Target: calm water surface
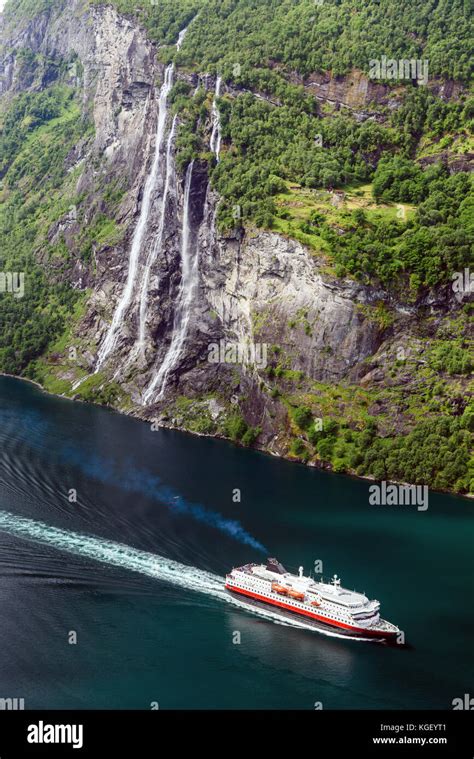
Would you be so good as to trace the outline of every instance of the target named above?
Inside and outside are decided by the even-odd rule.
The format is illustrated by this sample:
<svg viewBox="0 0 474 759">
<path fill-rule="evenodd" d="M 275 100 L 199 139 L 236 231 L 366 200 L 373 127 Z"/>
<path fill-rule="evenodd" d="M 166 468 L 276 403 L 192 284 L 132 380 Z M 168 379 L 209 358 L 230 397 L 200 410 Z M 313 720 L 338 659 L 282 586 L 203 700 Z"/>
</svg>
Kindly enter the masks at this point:
<svg viewBox="0 0 474 759">
<path fill-rule="evenodd" d="M 23 697 L 27 708 L 148 708 L 155 701 L 163 708 L 313 708 L 316 701 L 326 708 L 450 708 L 452 699 L 472 691 L 474 614 L 473 605 L 473 504 L 463 499 L 432 493 L 427 513 L 408 507 L 377 507 L 368 505 L 368 483 L 305 468 L 221 442 L 170 431 L 151 432 L 148 425 L 103 409 L 48 396 L 30 384 L 0 377 L 0 510 L 56 528 L 130 546 L 118 567 L 21 537 L 9 530 L 0 530 L 0 587 L 1 697 Z M 317 560 L 323 560 L 325 577 L 337 572 L 344 583 L 382 601 L 382 615 L 405 631 L 410 646 L 404 649 L 331 637 L 256 616 L 211 594 L 214 586 L 231 566 L 265 559 L 267 554 L 276 556 L 292 571 L 302 564 L 308 572 Z M 151 553 L 150 566 L 162 567 L 168 559 L 187 565 L 179 584 L 155 579 L 145 572 L 131 570 L 135 549 Z M 210 579 L 208 593 L 195 592 L 201 576 Z M 233 490 L 241 490 L 241 503 L 233 503 Z M 77 633 L 77 645 L 69 644 L 70 631 Z M 241 644 L 233 644 L 235 631 L 240 632 Z M 96 541 L 87 550 L 93 554 Z"/>
</svg>

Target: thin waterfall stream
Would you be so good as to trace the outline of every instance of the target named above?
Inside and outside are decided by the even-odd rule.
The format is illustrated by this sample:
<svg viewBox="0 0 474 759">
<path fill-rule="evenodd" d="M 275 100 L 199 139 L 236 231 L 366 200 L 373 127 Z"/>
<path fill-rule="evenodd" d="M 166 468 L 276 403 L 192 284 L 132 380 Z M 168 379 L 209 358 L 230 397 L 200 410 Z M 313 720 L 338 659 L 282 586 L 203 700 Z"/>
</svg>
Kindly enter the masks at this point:
<svg viewBox="0 0 474 759">
<path fill-rule="evenodd" d="M 191 215 L 191 192 L 194 161 L 192 161 L 187 168 L 185 182 L 182 233 L 181 256 L 181 282 L 173 325 L 173 333 L 170 346 L 160 367 L 144 395 L 145 402 L 151 401 L 158 389 L 157 397 L 161 398 L 164 393 L 168 377 L 171 371 L 177 364 L 187 335 L 191 312 L 191 307 L 194 295 L 198 282 L 198 261 L 197 238 L 193 229 Z"/>
</svg>

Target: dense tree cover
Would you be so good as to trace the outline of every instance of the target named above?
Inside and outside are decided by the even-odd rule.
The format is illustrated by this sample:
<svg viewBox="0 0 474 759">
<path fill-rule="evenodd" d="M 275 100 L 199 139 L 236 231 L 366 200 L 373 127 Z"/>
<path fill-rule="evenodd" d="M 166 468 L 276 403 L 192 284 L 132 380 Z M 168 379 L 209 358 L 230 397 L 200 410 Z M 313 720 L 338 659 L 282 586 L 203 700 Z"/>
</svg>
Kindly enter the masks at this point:
<svg viewBox="0 0 474 759">
<path fill-rule="evenodd" d="M 245 94 L 232 101 L 222 97 L 219 102 L 224 140 L 232 144 L 213 173 L 213 183 L 224 199 L 218 216 L 223 227 L 235 225 L 235 208 L 240 206 L 240 219 L 252 217 L 261 225 L 271 225 L 271 217 L 275 210 L 271 197 L 282 191 L 282 179 L 287 179 L 311 188 L 337 186 L 349 182 L 365 180 L 370 177 L 381 149 L 393 147 L 395 135 L 372 121 L 359 124 L 349 117 L 342 114 L 328 120 L 317 117 L 314 100 L 301 96 L 300 107 L 288 105 L 276 107 L 249 94 Z"/>
<path fill-rule="evenodd" d="M 323 223 L 320 234 L 331 246 L 332 253 L 338 265 L 338 273 L 342 275 L 347 272 L 361 279 L 379 278 L 386 287 L 392 288 L 399 283 L 399 277 L 404 273 L 410 273 L 412 290 L 415 294 L 420 285 L 432 286 L 443 280 L 448 282 L 453 272 L 460 271 L 472 261 L 472 238 L 469 231 L 473 221 L 471 201 L 468 196 L 472 191 L 472 181 L 466 173 L 449 175 L 446 169 L 438 164 L 423 172 L 412 164 L 395 158 L 380 162 L 375 176 L 374 187 L 390 199 L 397 201 L 422 200 L 414 220 L 407 223 L 379 221 L 376 225 L 365 221 L 358 224 L 355 218 L 355 228 L 350 234 L 340 235 L 327 225 Z M 417 181 L 406 183 L 407 172 Z"/>
<path fill-rule="evenodd" d="M 422 136 L 429 135 L 434 141 L 443 137 L 446 143 L 443 147 L 448 147 L 450 143 L 450 137 L 458 133 L 472 134 L 474 130 L 474 100 L 472 96 L 451 101 L 442 100 L 424 87 L 408 87 L 405 91 L 403 101 L 399 107 L 393 111 L 390 120 L 391 125 L 397 133 L 397 144 L 405 155 L 409 156 L 413 154 Z"/>
<path fill-rule="evenodd" d="M 442 416 L 421 421 L 405 436 L 382 437 L 377 435 L 377 424 L 374 418 L 368 418 L 364 431 L 352 430 L 345 422 L 332 419 L 326 420 L 322 428 L 309 426 L 305 411 L 305 441 L 300 438 L 297 447 L 293 444 L 292 451 L 294 455 L 308 459 L 317 454 L 322 460 L 330 462 L 336 471 L 354 471 L 361 476 L 372 476 L 379 480 L 392 480 L 430 486 L 437 489 L 465 492 L 474 492 L 474 462 L 471 456 L 472 437 L 470 432 L 474 427 L 474 411 L 468 407 L 461 417 Z"/>
<path fill-rule="evenodd" d="M 159 43 L 172 45 L 176 43 L 180 31 L 185 28 L 198 13 L 207 0 L 112 0 L 112 2 L 122 14 L 137 16 L 142 24 L 146 27 L 150 37 Z M 91 3 L 100 5 L 104 4 L 103 0 L 90 0 Z"/>
<path fill-rule="evenodd" d="M 314 102 L 302 95 L 299 106 L 276 106 L 255 98 L 250 94 L 244 94 L 235 99 L 221 98 L 219 102 L 224 141 L 229 146 L 213 173 L 213 182 L 223 199 L 219 211 L 219 222 L 223 228 L 237 226 L 252 217 L 258 225 L 271 227 L 277 210 L 272 197 L 285 189 L 282 180 L 294 181 L 309 188 L 341 186 L 345 184 L 372 179 L 374 196 L 378 200 L 419 204 L 414 221 L 379 221 L 375 224 L 368 222 L 361 211 L 354 212 L 354 226 L 343 235 L 325 222 L 324 214 L 314 215 L 303 231 L 320 235 L 328 244 L 340 275 L 350 274 L 360 279 L 379 278 L 387 288 L 399 285 L 399 275 L 410 274 L 412 289 L 415 294 L 420 285 L 434 285 L 470 263 L 474 220 L 471 182 L 467 173 L 451 175 L 440 162 L 424 169 L 409 157 L 411 145 L 404 145 L 403 133 L 392 126 L 383 126 L 372 121 L 360 124 L 344 114 L 322 119 L 315 112 Z M 420 134 L 440 120 L 436 102 L 429 96 L 430 107 L 420 119 Z M 455 118 L 457 123 L 465 118 L 466 105 L 454 107 L 442 106 L 446 118 Z M 426 103 L 425 98 L 414 101 Z"/>
<path fill-rule="evenodd" d="M 474 365 L 474 358 L 467 346 L 464 346 L 462 341 L 452 339 L 448 341 L 444 341 L 433 349 L 430 356 L 429 365 L 438 372 L 445 372 L 450 375 L 463 374 L 468 374 L 472 372 Z"/>
<path fill-rule="evenodd" d="M 293 420 L 299 429 L 303 430 L 307 430 L 310 426 L 313 420 L 311 410 L 307 407 L 301 406 L 295 408 L 292 412 L 292 416 Z"/>
<path fill-rule="evenodd" d="M 416 4 L 408 0 L 379 0 L 362 4 L 356 0 L 251 0 L 211 0 L 203 3 L 199 16 L 193 24 L 192 31 L 181 59 L 189 65 L 196 64 L 203 70 L 217 67 L 226 72 L 232 70 L 236 63 L 244 67 L 281 66 L 305 75 L 314 71 L 331 70 L 335 75 L 344 73 L 355 67 L 367 72 L 370 60 L 384 55 L 390 58 L 428 58 L 430 76 L 437 75 L 469 79 L 472 33 L 470 3 L 466 0 L 422 0 Z"/>
<path fill-rule="evenodd" d="M 71 148 L 87 130 L 87 125 L 81 123 L 80 112 L 71 91 L 62 87 L 54 87 L 40 92 L 21 94 L 14 98 L 3 117 L 0 127 L 1 184 L 2 198 L 0 205 L 0 272 L 24 272 L 25 284 L 25 296 L 17 299 L 9 292 L 0 292 L 0 371 L 18 374 L 24 371 L 32 360 L 43 353 L 49 344 L 61 334 L 79 296 L 69 285 L 61 281 L 61 274 L 66 263 L 67 248 L 59 242 L 55 245 L 48 244 L 47 234 L 51 224 L 68 209 L 71 199 L 62 190 L 66 176 L 65 159 Z M 56 257 L 56 277 L 53 281 L 44 266 L 39 264 L 36 253 L 41 249 L 44 264 L 49 256 Z"/>
<path fill-rule="evenodd" d="M 67 0 L 7 0 L 4 11 L 6 23 L 17 22 L 22 19 L 26 19 L 34 17 L 39 14 L 49 10 L 53 7 L 60 7 L 64 5 Z"/>
<path fill-rule="evenodd" d="M 31 256 L 24 265 L 25 273 L 25 297 L 16 300 L 11 293 L 0 293 L 0 371 L 19 375 L 32 360 L 42 354 L 48 346 L 64 329 L 65 317 L 72 309 L 77 299 L 77 294 L 66 284 L 50 285 L 43 272 Z"/>
<path fill-rule="evenodd" d="M 474 484 L 471 480 L 474 473 L 469 471 L 470 453 L 472 437 L 468 429 L 466 420 L 461 418 L 441 417 L 422 422 L 405 436 L 384 439 L 374 438 L 357 469 L 357 474 L 370 474 L 381 480 L 395 480 L 431 486 L 437 489 L 453 489 L 460 492 L 469 491 Z"/>
<path fill-rule="evenodd" d="M 194 19 L 186 44 L 178 58 L 180 62 L 204 71 L 218 69 L 228 77 L 237 63 L 241 67 L 240 75 L 245 79 L 252 69 L 261 67 L 296 71 L 303 75 L 316 71 L 331 71 L 336 75 L 345 73 L 355 67 L 368 72 L 370 60 L 384 55 L 389 58 L 428 59 L 430 76 L 443 76 L 467 80 L 471 71 L 472 10 L 469 0 L 422 0 L 415 4 L 407 0 L 377 0 L 373 2 L 361 3 L 355 0 L 215 0 L 112 0 L 120 11 L 136 15 L 158 42 L 174 43 L 180 30 Z M 61 0 L 15 0 L 28 5 L 57 2 Z"/>
<path fill-rule="evenodd" d="M 397 156 L 390 156 L 381 159 L 376 169 L 373 181 L 373 193 L 375 198 L 391 201 L 403 201 L 409 203 L 418 203 L 426 197 L 430 183 L 432 170 L 423 171 L 419 165 L 410 160 Z M 439 166 L 435 166 L 434 172 L 439 173 Z"/>
<path fill-rule="evenodd" d="M 41 125 L 59 116 L 72 96 L 72 92 L 65 89 L 55 88 L 39 92 L 26 92 L 19 95 L 13 101 L 1 123 L 0 140 L 0 179 L 3 177 L 24 145 L 25 140 Z M 14 178 L 10 177 L 10 182 L 15 182 Z M 28 172 L 28 167 L 24 167 L 24 171 Z"/>
<path fill-rule="evenodd" d="M 180 124 L 175 144 L 177 169 L 183 174 L 188 163 L 205 147 L 208 151 L 206 131 L 211 103 L 210 97 L 202 87 L 194 96 L 190 98 L 191 86 L 186 82 L 178 80 L 172 89 L 170 95 L 170 101 L 172 105 L 173 113 L 179 113 Z"/>
<path fill-rule="evenodd" d="M 228 437 L 235 442 L 240 442 L 245 446 L 250 447 L 255 443 L 261 432 L 261 428 L 257 427 L 250 427 L 246 422 L 240 412 L 236 412 L 227 418 L 224 426 L 223 433 Z"/>
</svg>

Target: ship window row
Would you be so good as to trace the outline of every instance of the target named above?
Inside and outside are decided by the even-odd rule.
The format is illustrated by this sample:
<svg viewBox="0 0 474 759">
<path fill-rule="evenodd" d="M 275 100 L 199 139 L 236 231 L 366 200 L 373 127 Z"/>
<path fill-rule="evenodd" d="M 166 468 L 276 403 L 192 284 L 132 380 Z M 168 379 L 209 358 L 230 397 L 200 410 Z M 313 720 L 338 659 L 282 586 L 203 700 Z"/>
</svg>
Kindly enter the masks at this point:
<svg viewBox="0 0 474 759">
<path fill-rule="evenodd" d="M 349 618 L 341 616 L 333 611 L 332 612 L 335 619 L 339 621 L 347 623 Z M 255 585 L 249 585 L 241 581 L 241 587 L 250 591 L 254 589 Z M 304 609 L 306 608 L 306 604 L 292 599 L 292 604 Z M 316 614 L 318 612 L 312 612 Z M 353 620 L 356 621 L 358 620 Z"/>
<path fill-rule="evenodd" d="M 331 599 L 330 601 L 327 597 L 323 597 L 326 603 L 330 605 L 335 605 L 349 609 L 357 608 L 360 607 L 360 604 L 350 604 L 338 601 Z M 256 585 L 266 587 L 270 582 L 270 580 L 263 580 L 254 576 L 255 582 Z M 308 591 L 308 593 L 315 594 L 315 591 Z M 248 589 L 251 589 L 252 586 L 244 586 Z M 244 580 L 239 580 L 242 582 Z"/>
</svg>

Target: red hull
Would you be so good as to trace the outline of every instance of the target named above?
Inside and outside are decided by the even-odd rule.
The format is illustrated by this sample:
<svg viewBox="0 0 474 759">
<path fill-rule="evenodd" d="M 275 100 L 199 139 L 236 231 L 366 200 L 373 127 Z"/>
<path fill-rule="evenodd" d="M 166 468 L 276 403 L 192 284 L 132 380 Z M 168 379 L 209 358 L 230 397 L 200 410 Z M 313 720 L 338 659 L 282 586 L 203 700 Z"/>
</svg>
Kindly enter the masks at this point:
<svg viewBox="0 0 474 759">
<path fill-rule="evenodd" d="M 240 594 L 251 597 L 264 602 L 293 612 L 302 616 L 305 616 L 322 622 L 333 627 L 339 627 L 355 633 L 363 634 L 370 637 L 383 638 L 392 637 L 398 633 L 393 633 L 378 631 L 371 631 L 364 628 L 359 628 L 336 621 L 313 612 L 295 607 L 290 604 L 276 599 L 272 599 L 253 592 L 241 589 L 237 587 L 230 586 L 226 583 L 226 588 L 231 591 Z"/>
</svg>

